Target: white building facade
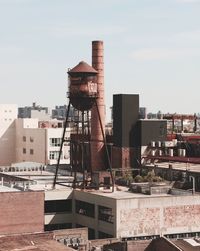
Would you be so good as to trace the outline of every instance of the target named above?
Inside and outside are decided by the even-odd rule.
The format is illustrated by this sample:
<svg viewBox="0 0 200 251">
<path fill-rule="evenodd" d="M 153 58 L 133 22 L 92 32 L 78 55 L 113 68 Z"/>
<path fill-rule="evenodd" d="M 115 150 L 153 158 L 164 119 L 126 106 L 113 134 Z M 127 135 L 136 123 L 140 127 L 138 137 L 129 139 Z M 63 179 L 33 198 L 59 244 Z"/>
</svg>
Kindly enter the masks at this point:
<svg viewBox="0 0 200 251">
<path fill-rule="evenodd" d="M 21 162 L 25 161 L 38 162 L 47 165 L 52 165 L 56 164 L 58 159 L 63 131 L 63 127 L 57 127 L 56 125 L 57 121 L 40 123 L 40 124 L 46 126 L 38 127 L 38 119 L 17 119 L 16 122 L 16 133 L 17 131 L 16 138 L 16 162 Z M 65 143 L 63 146 L 61 155 L 60 164 L 70 164 L 70 145 Z M 70 137 L 70 130 L 67 128 L 65 137 L 68 138 Z"/>
<path fill-rule="evenodd" d="M 45 121 L 40 121 L 36 118 L 31 118 L 17 119 L 17 105 L 0 105 L 0 166 L 9 166 L 14 163 L 25 162 L 35 162 L 40 163 L 44 165 L 55 165 L 58 159 L 63 131 L 63 122 L 55 120 Z M 63 145 L 61 157 L 60 164 L 70 164 L 70 148 L 69 144 L 65 142 Z M 71 129 L 67 128 L 65 136 L 66 140 L 70 138 L 70 130 Z"/>
<path fill-rule="evenodd" d="M 16 143 L 15 136 L 15 121 L 17 118 L 17 105 L 13 104 L 0 104 L 0 166 L 6 166 L 15 161 L 15 147 Z"/>
</svg>

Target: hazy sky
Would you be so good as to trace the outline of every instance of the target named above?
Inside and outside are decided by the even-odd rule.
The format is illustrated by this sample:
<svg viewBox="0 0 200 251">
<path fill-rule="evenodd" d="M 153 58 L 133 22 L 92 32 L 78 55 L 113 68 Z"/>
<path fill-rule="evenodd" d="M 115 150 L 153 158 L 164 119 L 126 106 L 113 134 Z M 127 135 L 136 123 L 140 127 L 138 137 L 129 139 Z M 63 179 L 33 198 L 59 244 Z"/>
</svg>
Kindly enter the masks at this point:
<svg viewBox="0 0 200 251">
<path fill-rule="evenodd" d="M 66 98 L 67 86 L 67 69 L 76 65 L 79 61 L 84 60 L 91 65 L 91 40 L 103 40 L 105 51 L 105 94 L 108 111 L 112 103 L 112 95 L 120 93 L 140 93 L 140 106 L 146 106 L 149 111 L 175 112 L 188 113 L 200 112 L 200 0 L 72 0 L 0 0 L 0 103 L 15 103 L 20 106 L 31 105 L 34 100 L 40 105 L 47 106 L 61 105 L 69 102 Z"/>
</svg>

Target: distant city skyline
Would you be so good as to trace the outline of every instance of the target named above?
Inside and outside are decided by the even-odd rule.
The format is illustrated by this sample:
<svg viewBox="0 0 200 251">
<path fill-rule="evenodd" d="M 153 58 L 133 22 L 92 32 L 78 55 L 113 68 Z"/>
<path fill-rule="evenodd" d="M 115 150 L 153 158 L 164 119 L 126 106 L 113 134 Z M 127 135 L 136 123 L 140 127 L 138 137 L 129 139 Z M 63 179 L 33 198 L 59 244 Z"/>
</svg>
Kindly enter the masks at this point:
<svg viewBox="0 0 200 251">
<path fill-rule="evenodd" d="M 53 107 L 57 104 L 61 105 L 69 103 L 66 97 L 67 87 L 67 69 L 76 65 L 82 59 L 91 65 L 91 40 L 104 40 L 105 72 L 105 93 L 108 118 L 112 104 L 112 95 L 119 93 L 131 93 L 140 95 L 140 107 L 147 107 L 147 112 L 156 112 L 160 110 L 164 113 L 198 113 L 200 109 L 199 93 L 200 73 L 199 69 L 200 55 L 200 0 L 194 0 L 122 0 L 103 0 L 99 2 L 88 0 L 83 1 L 49 0 L 0 0 L 0 32 L 1 36 L 0 47 L 0 84 L 1 88 L 0 97 L 0 103 L 13 103 L 19 106 L 28 106 L 35 102 L 43 106 Z"/>
</svg>

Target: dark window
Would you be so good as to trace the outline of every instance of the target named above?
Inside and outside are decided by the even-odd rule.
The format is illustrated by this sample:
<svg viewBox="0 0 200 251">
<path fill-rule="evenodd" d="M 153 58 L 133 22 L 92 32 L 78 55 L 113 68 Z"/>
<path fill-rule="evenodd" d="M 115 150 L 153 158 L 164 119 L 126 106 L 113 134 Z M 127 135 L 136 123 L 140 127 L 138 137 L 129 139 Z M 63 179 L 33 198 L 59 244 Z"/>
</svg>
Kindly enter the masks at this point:
<svg viewBox="0 0 200 251">
<path fill-rule="evenodd" d="M 26 142 L 26 136 L 23 136 L 23 141 Z"/>
<path fill-rule="evenodd" d="M 110 208 L 102 206 L 98 206 L 98 220 L 107 221 L 105 222 L 113 223 L 114 218 L 113 215 L 112 208 Z"/>
<path fill-rule="evenodd" d="M 98 238 L 101 239 L 109 238 L 113 238 L 113 236 L 109 234 L 99 231 L 98 234 Z"/>
<path fill-rule="evenodd" d="M 75 203 L 76 207 L 76 213 L 84 215 L 89 217 L 93 217 L 94 219 L 95 215 L 95 205 L 93 204 L 78 200 L 77 199 Z"/>
<path fill-rule="evenodd" d="M 30 154 L 34 155 L 32 154 L 34 154 L 34 150 L 32 149 L 30 149 Z"/>
<path fill-rule="evenodd" d="M 45 231 L 49 231 L 63 229 L 71 229 L 72 228 L 72 224 L 70 223 L 64 223 L 60 224 L 53 224 L 45 225 Z"/>
<path fill-rule="evenodd" d="M 23 154 L 26 154 L 26 148 L 23 148 Z"/>
<path fill-rule="evenodd" d="M 70 199 L 66 199 L 68 200 L 59 200 L 45 201 L 45 213 L 53 213 L 66 212 L 71 213 L 72 211 L 72 200 Z"/>
<path fill-rule="evenodd" d="M 90 240 L 95 239 L 95 230 L 91 228 L 88 228 L 88 239 Z"/>
<path fill-rule="evenodd" d="M 95 230 L 91 228 L 88 228 L 88 239 L 90 240 L 95 239 Z M 76 224 L 76 228 L 81 228 L 86 227 L 88 226 L 79 225 L 81 224 Z"/>
<path fill-rule="evenodd" d="M 34 138 L 32 137 L 30 137 L 30 142 L 34 142 Z"/>
</svg>

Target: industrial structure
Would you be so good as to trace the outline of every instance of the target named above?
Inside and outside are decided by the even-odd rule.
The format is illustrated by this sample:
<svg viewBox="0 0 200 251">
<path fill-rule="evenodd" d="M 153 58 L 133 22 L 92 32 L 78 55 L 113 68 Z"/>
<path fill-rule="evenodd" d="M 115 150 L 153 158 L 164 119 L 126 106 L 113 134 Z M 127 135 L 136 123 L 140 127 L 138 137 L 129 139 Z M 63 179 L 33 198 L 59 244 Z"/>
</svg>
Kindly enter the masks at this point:
<svg viewBox="0 0 200 251">
<path fill-rule="evenodd" d="M 89 172 L 91 178 L 90 187 L 93 186 L 97 187 L 102 186 L 112 186 L 114 190 L 114 182 L 111 167 L 111 163 L 107 145 L 106 143 L 105 128 L 105 114 L 104 91 L 104 82 L 103 59 L 103 41 L 92 41 L 92 63 L 93 67 L 82 61 L 76 66 L 68 71 L 69 79 L 69 90 L 68 95 L 69 101 L 63 134 L 54 182 L 54 188 L 56 184 L 57 176 L 60 163 L 60 159 L 64 142 L 66 142 L 65 131 L 68 122 L 70 107 L 72 105 L 76 109 L 81 112 L 81 121 L 78 121 L 77 126 L 76 133 L 72 134 L 70 142 L 71 150 L 71 158 L 72 170 L 74 173 L 74 187 L 76 187 L 78 182 L 77 179 L 77 173 L 78 171 L 82 173 L 83 184 L 82 185 L 84 189 L 87 186 L 88 182 L 87 172 Z"/>
<path fill-rule="evenodd" d="M 16 106 L 12 109 L 4 107 L 0 111 L 5 120 L 3 121 L 4 129 L 0 130 L 1 136 L 5 136 L 5 127 L 11 129 L 15 126 L 18 130 L 18 139 L 12 149 L 16 148 L 19 159 L 26 160 L 25 155 L 34 155 L 38 150 L 51 157 L 48 164 L 56 164 L 56 166 L 48 166 L 44 169 L 42 165 L 35 169 L 16 166 L 6 169 L 0 169 L 0 195 L 1 201 L 0 208 L 2 219 L 0 223 L 0 234 L 12 233 L 17 234 L 36 232 L 53 231 L 57 229 L 66 229 L 87 227 L 89 239 L 108 239 L 111 245 L 104 249 L 128 250 L 128 241 L 152 239 L 158 239 L 162 236 L 161 242 L 167 245 L 171 242 L 164 238 L 200 237 L 200 195 L 200 154 L 199 147 L 200 139 L 199 135 L 183 133 L 184 127 L 182 122 L 181 132 L 175 131 L 175 121 L 172 133 L 168 133 L 168 121 L 172 119 L 196 119 L 196 117 L 179 116 L 173 117 L 162 117 L 165 119 L 141 119 L 139 109 L 139 94 L 114 94 L 113 99 L 113 125 L 107 136 L 105 129 L 104 72 L 103 47 L 103 41 L 92 41 L 92 66 L 83 61 L 68 71 L 69 85 L 68 94 L 69 102 L 66 111 L 64 125 L 62 120 L 42 121 L 30 119 L 20 119 L 14 123 L 16 112 Z M 83 234 L 74 239 L 66 235 L 61 239 L 66 246 L 75 245 L 80 246 Z M 126 180 L 125 186 L 120 184 L 120 175 L 124 177 L 127 173 L 136 180 Z M 70 148 L 70 169 L 62 166 L 65 162 L 65 153 L 69 153 Z M 75 109 L 77 115 L 75 120 L 70 114 L 71 108 Z M 149 171 L 159 176 L 160 180 L 155 182 Z M 41 147 L 43 142 L 51 143 L 46 149 Z M 69 123 L 73 124 L 71 131 L 67 130 Z M 3 149 L 3 141 L 0 141 L 0 149 Z M 15 136 L 10 134 L 11 139 L 15 140 Z M 115 244 L 116 240 L 123 243 Z M 157 245 L 156 240 L 151 246 Z M 36 129 L 39 133 L 36 138 Z M 150 182 L 146 179 L 150 176 Z M 148 243 L 142 243 L 147 247 Z M 148 174 L 144 177 L 143 172 Z M 138 182 L 139 178 L 144 180 Z"/>
</svg>

